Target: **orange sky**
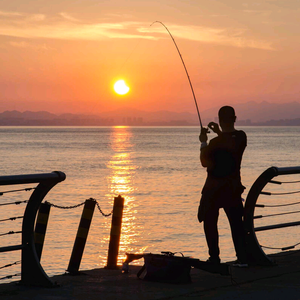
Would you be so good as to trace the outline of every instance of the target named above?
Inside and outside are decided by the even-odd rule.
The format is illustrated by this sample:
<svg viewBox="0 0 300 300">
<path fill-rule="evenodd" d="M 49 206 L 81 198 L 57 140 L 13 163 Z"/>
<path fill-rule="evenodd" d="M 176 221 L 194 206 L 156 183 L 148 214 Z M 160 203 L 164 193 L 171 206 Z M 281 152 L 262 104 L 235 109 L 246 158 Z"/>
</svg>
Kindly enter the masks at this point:
<svg viewBox="0 0 300 300">
<path fill-rule="evenodd" d="M 241 1 L 237 0 L 210 1 L 204 0 L 116 1 L 97 1 L 93 0 L 77 1 L 44 1 L 5 0 L 0 2 L 0 112 L 7 110 L 31 111 L 45 110 L 55 113 L 82 113 L 95 114 L 124 106 L 149 111 L 163 110 L 195 112 L 194 101 L 185 72 L 173 42 L 164 28 L 159 24 L 149 25 L 156 20 L 164 22 L 174 37 L 185 61 L 198 101 L 200 111 L 225 104 L 243 103 L 252 100 L 256 101 L 283 102 L 300 101 L 300 3 L 296 0 Z M 114 81 L 122 77 L 131 88 L 127 96 L 117 96 L 112 89 Z"/>
</svg>

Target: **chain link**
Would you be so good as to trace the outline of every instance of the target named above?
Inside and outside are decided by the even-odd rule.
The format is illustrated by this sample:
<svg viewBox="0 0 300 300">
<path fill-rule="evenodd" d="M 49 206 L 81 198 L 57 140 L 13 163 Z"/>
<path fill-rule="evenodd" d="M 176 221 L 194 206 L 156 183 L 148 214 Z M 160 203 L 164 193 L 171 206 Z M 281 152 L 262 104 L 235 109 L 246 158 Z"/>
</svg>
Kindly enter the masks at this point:
<svg viewBox="0 0 300 300">
<path fill-rule="evenodd" d="M 50 204 L 48 205 L 52 206 L 56 208 L 63 209 L 71 209 L 79 207 L 85 204 L 87 200 L 95 201 L 98 209 L 101 214 L 105 217 L 108 217 L 112 215 L 112 210 L 110 213 L 106 214 L 103 212 L 100 206 L 98 201 L 97 200 L 93 198 L 88 198 L 90 199 L 87 199 L 83 202 L 79 204 L 71 206 L 62 206 L 51 203 L 47 201 L 44 203 Z"/>
<path fill-rule="evenodd" d="M 112 215 L 112 210 L 110 213 L 106 214 L 103 212 L 97 200 L 96 203 L 96 204 L 99 211 L 104 217 L 110 217 L 108 216 Z"/>
<path fill-rule="evenodd" d="M 86 201 L 83 202 L 79 204 L 71 206 L 62 206 L 51 203 L 47 201 L 45 203 L 50 205 L 51 206 L 56 207 L 54 208 L 65 209 L 71 209 L 79 207 L 85 204 Z"/>
<path fill-rule="evenodd" d="M 1 219 L 0 222 L 9 221 L 9 220 L 14 221 L 14 220 L 23 218 L 23 216 L 19 216 L 17 217 L 13 217 L 5 219 Z"/>
<path fill-rule="evenodd" d="M 9 232 L 1 234 L 0 235 L 1 236 L 9 235 L 14 234 L 18 234 L 23 232 L 21 231 L 9 231 Z"/>
<path fill-rule="evenodd" d="M 18 205 L 22 203 L 28 203 L 29 200 L 25 200 L 23 201 L 19 201 L 8 203 L 4 203 L 0 204 L 0 206 L 8 205 L 12 205 L 13 204 Z"/>
<path fill-rule="evenodd" d="M 7 276 L 0 278 L 0 280 L 11 279 L 13 277 L 17 276 L 21 276 L 21 273 L 17 273 L 17 274 Z"/>
<path fill-rule="evenodd" d="M 259 245 L 263 248 L 269 249 L 280 250 L 284 251 L 287 250 L 292 249 L 299 245 L 300 245 L 300 242 L 293 245 L 284 247 L 270 247 L 262 245 Z"/>
<path fill-rule="evenodd" d="M 2 266 L 1 268 L 0 266 L 0 269 L 5 269 L 3 268 L 9 267 L 15 265 L 17 265 L 21 263 L 21 261 L 16 261 L 16 262 Z"/>
<path fill-rule="evenodd" d="M 0 196 L 1 196 L 6 193 L 9 193 L 23 191 L 29 191 L 33 189 L 36 189 L 36 187 L 32 187 L 34 188 L 26 188 L 22 189 L 12 190 L 0 192 Z"/>
</svg>

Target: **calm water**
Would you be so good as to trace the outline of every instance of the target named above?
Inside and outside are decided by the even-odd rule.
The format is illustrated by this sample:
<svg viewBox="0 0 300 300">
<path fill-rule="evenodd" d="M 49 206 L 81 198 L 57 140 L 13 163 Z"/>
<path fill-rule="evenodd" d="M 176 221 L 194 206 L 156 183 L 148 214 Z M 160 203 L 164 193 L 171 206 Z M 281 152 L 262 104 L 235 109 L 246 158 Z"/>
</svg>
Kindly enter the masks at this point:
<svg viewBox="0 0 300 300">
<path fill-rule="evenodd" d="M 68 178 L 55 187 L 44 199 L 52 203 L 65 206 L 78 204 L 91 197 L 96 198 L 105 214 L 111 211 L 114 197 L 120 194 L 125 197 L 125 204 L 120 251 L 120 263 L 126 252 L 149 252 L 158 253 L 162 251 L 183 252 L 185 256 L 191 256 L 202 259 L 207 259 L 207 249 L 202 227 L 198 222 L 196 217 L 200 194 L 207 173 L 199 164 L 199 128 L 195 127 L 61 127 L 0 127 L 0 135 L 1 175 L 9 175 L 51 172 L 57 170 L 65 172 Z M 248 134 L 248 144 L 242 164 L 242 174 L 243 184 L 247 187 L 244 198 L 255 180 L 263 171 L 271 166 L 286 167 L 300 165 L 300 127 L 246 127 L 242 129 Z M 63 210 L 52 207 L 50 215 L 42 259 L 42 264 L 48 275 L 63 274 L 68 265 L 82 209 Z M 111 217 L 105 218 L 96 209 L 90 231 L 80 269 L 88 269 L 105 266 L 107 254 Z M 265 246 L 282 247 L 299 243 L 299 227 L 285 229 L 275 230 L 257 234 L 260 243 Z M 222 211 L 219 222 L 221 257 L 224 262 L 234 259 L 234 252 L 227 220 Z M 0 206 L 0 219 L 23 215 L 25 205 Z M 258 200 L 262 203 L 285 203 L 299 201 L 299 194 L 274 198 L 263 196 Z M 260 225 L 299 220 L 299 213 L 273 218 L 266 218 L 256 222 Z M 0 197 L 1 203 L 28 199 L 31 192 L 8 193 Z M 0 233 L 21 230 L 21 221 L 0 222 Z M 0 266 L 20 260 L 20 251 L 0 254 Z M 279 192 L 300 190 L 300 184 L 286 184 L 279 186 L 275 185 L 268 187 L 268 191 Z M 20 244 L 20 235 L 0 236 L 0 246 Z M 20 272 L 20 265 L 0 270 L 0 277 Z M 279 210 L 269 209 L 257 214 L 267 214 L 300 209 L 294 206 Z M 300 180 L 300 175 L 282 177 L 281 180 Z M 11 187 L 1 187 L 0 191 L 15 189 Z"/>
</svg>

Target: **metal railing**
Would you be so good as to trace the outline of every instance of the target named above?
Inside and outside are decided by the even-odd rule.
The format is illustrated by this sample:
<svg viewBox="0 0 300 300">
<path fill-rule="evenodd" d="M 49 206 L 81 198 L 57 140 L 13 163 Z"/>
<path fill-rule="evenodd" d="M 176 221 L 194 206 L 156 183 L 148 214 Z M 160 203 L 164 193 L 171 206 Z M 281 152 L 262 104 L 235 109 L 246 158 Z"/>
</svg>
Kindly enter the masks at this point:
<svg viewBox="0 0 300 300">
<path fill-rule="evenodd" d="M 44 271 L 40 263 L 36 250 L 34 238 L 34 229 L 37 212 L 38 212 L 40 205 L 47 194 L 55 185 L 64 180 L 65 180 L 66 176 L 63 172 L 56 171 L 51 173 L 20 175 L 4 176 L 0 176 L 0 186 L 15 185 L 38 183 L 38 184 L 35 188 L 25 189 L 20 189 L 2 192 L 0 194 L 14 192 L 24 190 L 29 190 L 34 189 L 29 199 L 25 201 L 19 201 L 12 203 L 1 203 L 0 205 L 18 204 L 23 202 L 27 203 L 23 217 L 17 217 L 19 218 L 23 218 L 22 231 L 18 232 L 22 234 L 21 244 L 8 246 L 0 247 L 0 252 L 6 252 L 20 250 L 22 251 L 21 256 L 21 284 L 30 285 L 49 287 L 53 286 L 54 284 Z"/>
<path fill-rule="evenodd" d="M 282 184 L 283 182 L 272 180 L 275 177 L 285 175 L 300 174 L 300 166 L 295 167 L 287 167 L 283 168 L 271 167 L 263 172 L 256 180 L 249 191 L 245 204 L 245 210 L 244 221 L 246 233 L 247 249 L 249 260 L 256 264 L 265 265 L 273 265 L 274 263 L 264 252 L 256 237 L 256 232 L 300 225 L 300 221 L 289 222 L 258 227 L 254 227 L 254 220 L 259 218 L 300 213 L 300 211 L 282 212 L 276 214 L 272 214 L 264 216 L 260 215 L 255 216 L 254 213 L 256 207 L 278 207 L 295 205 L 300 204 L 300 201 L 286 204 L 274 205 L 257 204 L 257 201 L 260 195 L 277 195 L 298 194 L 300 191 L 295 191 L 284 193 L 272 193 L 263 191 L 264 187 L 269 183 L 274 184 Z M 281 250 L 287 250 L 292 248 L 296 245 L 293 246 L 281 248 Z M 287 183 L 300 182 L 298 181 L 293 181 Z"/>
</svg>

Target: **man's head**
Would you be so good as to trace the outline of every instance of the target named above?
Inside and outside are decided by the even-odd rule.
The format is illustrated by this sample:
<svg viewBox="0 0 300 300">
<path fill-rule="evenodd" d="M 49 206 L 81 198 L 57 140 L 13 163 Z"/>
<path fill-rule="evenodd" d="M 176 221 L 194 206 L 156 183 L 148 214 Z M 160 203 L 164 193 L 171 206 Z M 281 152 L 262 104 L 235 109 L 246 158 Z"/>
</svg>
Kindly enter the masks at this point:
<svg viewBox="0 0 300 300">
<path fill-rule="evenodd" d="M 221 107 L 218 113 L 219 119 L 220 122 L 229 123 L 234 123 L 236 120 L 235 111 L 233 107 L 229 106 L 224 106 L 222 107 Z"/>
<path fill-rule="evenodd" d="M 225 106 L 221 107 L 218 113 L 219 118 L 219 122 L 221 127 L 223 131 L 233 131 L 234 129 L 234 124 L 236 120 L 235 111 L 233 107 L 229 106 Z"/>
</svg>

